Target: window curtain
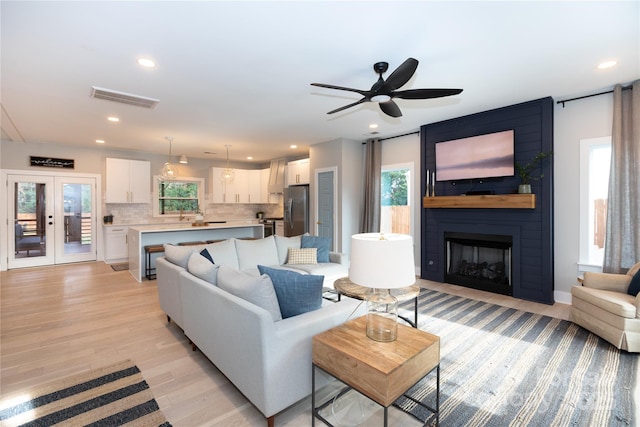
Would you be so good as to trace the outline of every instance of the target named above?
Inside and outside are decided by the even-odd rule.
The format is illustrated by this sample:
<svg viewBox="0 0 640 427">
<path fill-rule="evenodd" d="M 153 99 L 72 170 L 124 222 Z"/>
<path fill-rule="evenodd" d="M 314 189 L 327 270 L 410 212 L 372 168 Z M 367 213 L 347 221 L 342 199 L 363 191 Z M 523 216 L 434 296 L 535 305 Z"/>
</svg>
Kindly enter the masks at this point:
<svg viewBox="0 0 640 427">
<path fill-rule="evenodd" d="M 381 188 L 381 141 L 372 139 L 365 142 L 364 188 L 364 195 L 362 217 L 360 223 L 360 233 L 380 232 L 380 210 Z"/>
<path fill-rule="evenodd" d="M 609 181 L 607 217 L 603 271 L 613 273 L 623 273 L 636 262 L 640 261 L 640 79 L 632 84 L 631 88 L 624 91 L 621 85 L 616 85 L 613 94 L 614 104 L 612 138 L 611 165 Z"/>
</svg>

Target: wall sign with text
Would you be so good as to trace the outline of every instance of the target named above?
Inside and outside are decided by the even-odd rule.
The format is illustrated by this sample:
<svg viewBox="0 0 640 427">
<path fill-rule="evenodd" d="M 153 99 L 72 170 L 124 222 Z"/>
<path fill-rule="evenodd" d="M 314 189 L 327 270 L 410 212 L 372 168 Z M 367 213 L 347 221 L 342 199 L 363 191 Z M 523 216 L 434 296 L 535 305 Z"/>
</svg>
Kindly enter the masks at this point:
<svg viewBox="0 0 640 427">
<path fill-rule="evenodd" d="M 70 169 L 74 169 L 74 159 L 64 159 L 58 158 L 44 157 L 30 156 L 30 166 L 59 168 Z"/>
</svg>

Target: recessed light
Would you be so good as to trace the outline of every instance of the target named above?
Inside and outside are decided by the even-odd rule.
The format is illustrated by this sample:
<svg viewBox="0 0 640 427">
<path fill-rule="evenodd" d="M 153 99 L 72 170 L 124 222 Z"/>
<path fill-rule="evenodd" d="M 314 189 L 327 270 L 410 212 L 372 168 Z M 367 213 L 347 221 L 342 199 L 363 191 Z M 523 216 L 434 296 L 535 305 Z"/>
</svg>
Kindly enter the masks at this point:
<svg viewBox="0 0 640 427">
<path fill-rule="evenodd" d="M 113 116 L 109 116 L 107 119 L 109 120 L 107 121 L 114 122 L 118 122 L 121 120 L 117 117 Z"/>
<path fill-rule="evenodd" d="M 249 160 L 253 160 L 253 157 L 251 156 L 247 156 L 246 159 Z"/>
<path fill-rule="evenodd" d="M 145 68 L 155 68 L 156 66 L 155 62 L 152 60 L 148 58 L 139 58 L 138 60 L 137 58 L 137 63 L 141 66 Z"/>
<path fill-rule="evenodd" d="M 99 144 L 104 144 L 105 142 L 104 140 L 98 139 L 94 141 Z"/>
<path fill-rule="evenodd" d="M 294 149 L 298 148 L 298 146 L 294 144 L 292 145 L 290 145 L 291 150 L 292 149 Z"/>
<path fill-rule="evenodd" d="M 369 125 L 370 130 L 371 129 L 375 129 L 378 128 L 378 124 L 373 123 Z"/>
<path fill-rule="evenodd" d="M 617 61 L 615 60 L 609 60 L 599 64 L 597 67 L 599 69 L 607 69 L 615 66 L 616 64 L 617 66 Z"/>
</svg>

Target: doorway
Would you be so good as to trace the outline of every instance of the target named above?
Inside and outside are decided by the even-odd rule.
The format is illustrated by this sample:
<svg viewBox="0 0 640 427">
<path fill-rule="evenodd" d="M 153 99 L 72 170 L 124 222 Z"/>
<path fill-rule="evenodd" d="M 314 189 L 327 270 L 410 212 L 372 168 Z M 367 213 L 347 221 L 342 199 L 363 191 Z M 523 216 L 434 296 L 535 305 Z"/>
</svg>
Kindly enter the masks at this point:
<svg viewBox="0 0 640 427">
<path fill-rule="evenodd" d="M 96 205 L 96 178 L 65 175 L 33 175 L 14 173 L 8 173 L 7 178 L 7 213 L 8 223 L 7 242 L 8 254 L 7 265 L 8 269 L 87 261 L 97 260 L 96 229 L 97 224 Z"/>
</svg>

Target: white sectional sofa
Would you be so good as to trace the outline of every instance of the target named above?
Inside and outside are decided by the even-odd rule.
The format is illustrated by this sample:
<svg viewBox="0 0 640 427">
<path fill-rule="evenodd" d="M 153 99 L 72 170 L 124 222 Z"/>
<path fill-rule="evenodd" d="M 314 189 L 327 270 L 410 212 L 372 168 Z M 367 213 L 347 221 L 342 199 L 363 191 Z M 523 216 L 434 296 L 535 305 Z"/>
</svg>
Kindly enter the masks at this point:
<svg viewBox="0 0 640 427">
<path fill-rule="evenodd" d="M 342 297 L 340 303 L 323 299 L 319 309 L 279 320 L 268 310 L 228 291 L 223 290 L 223 283 L 214 284 L 217 280 L 214 270 L 200 253 L 204 246 L 174 247 L 165 246 L 165 256 L 157 260 L 157 283 L 161 307 L 170 319 L 183 329 L 186 335 L 216 366 L 266 417 L 268 426 L 274 426 L 275 415 L 311 393 L 312 336 L 364 314 L 364 308 L 360 301 Z M 346 256 L 332 253 L 330 259 L 337 262 L 292 265 L 285 262 L 289 247 L 300 248 L 300 238 L 284 238 L 277 235 L 258 240 L 240 240 L 232 239 L 207 246 L 216 266 L 220 265 L 220 280 L 223 271 L 227 276 L 237 274 L 240 282 L 251 276 L 263 281 L 265 276 L 259 276 L 257 265 L 263 265 L 317 275 L 325 273 L 324 285 L 332 285 L 335 278 L 347 276 Z M 328 379 L 317 379 L 317 387 L 323 386 Z"/>
</svg>

